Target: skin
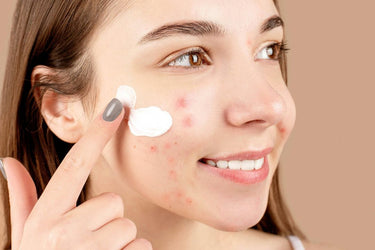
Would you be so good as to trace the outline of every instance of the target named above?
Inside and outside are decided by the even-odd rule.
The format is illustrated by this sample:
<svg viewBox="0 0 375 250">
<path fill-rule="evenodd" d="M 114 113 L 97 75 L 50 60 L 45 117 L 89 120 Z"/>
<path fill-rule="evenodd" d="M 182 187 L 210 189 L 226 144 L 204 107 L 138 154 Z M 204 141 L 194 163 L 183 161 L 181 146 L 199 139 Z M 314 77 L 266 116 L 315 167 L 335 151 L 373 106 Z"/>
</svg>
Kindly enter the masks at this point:
<svg viewBox="0 0 375 250">
<path fill-rule="evenodd" d="M 101 29 L 90 45 L 90 50 L 96 69 L 96 85 L 99 91 L 97 107 L 101 109 L 115 95 L 117 87 L 123 84 L 132 86 L 137 94 L 136 108 L 156 105 L 169 112 L 175 121 L 169 132 L 158 138 L 136 137 L 129 132 L 125 122 L 104 152 L 101 163 L 93 170 L 91 177 L 92 196 L 107 190 L 120 194 L 125 204 L 125 214 L 135 222 L 141 236 L 151 239 L 156 249 L 173 249 L 174 243 L 194 250 L 191 242 L 181 242 L 181 237 L 188 234 L 200 238 L 200 234 L 207 238 L 216 237 L 221 234 L 216 230 L 229 231 L 243 231 L 257 223 L 265 211 L 272 177 L 280 158 L 283 147 L 294 125 L 295 117 L 295 105 L 282 78 L 280 67 L 277 61 L 255 59 L 256 52 L 273 42 L 281 42 L 284 30 L 280 27 L 260 35 L 259 29 L 264 20 L 278 13 L 272 1 L 235 1 L 180 1 L 165 0 L 161 1 L 136 1 L 112 22 Z M 204 157 L 214 157 L 251 150 L 261 150 L 269 147 L 274 148 L 269 157 L 270 173 L 265 181 L 252 185 L 244 185 L 209 176 L 197 167 L 197 161 Z M 141 45 L 136 44 L 147 32 L 165 24 L 182 20 L 204 20 L 217 22 L 223 26 L 228 33 L 223 36 L 208 36 L 200 37 L 184 35 L 175 36 Z M 164 66 L 157 64 L 169 55 L 187 48 L 205 46 L 211 50 L 212 65 L 203 65 L 199 70 Z M 177 238 L 170 240 L 172 234 Z"/>
<path fill-rule="evenodd" d="M 115 220 L 123 219 L 121 226 L 115 225 L 100 234 L 103 242 L 119 238 L 123 247 L 130 242 L 140 249 L 150 249 L 147 241 L 135 240 L 135 227 L 128 219 L 136 224 L 137 238 L 146 238 L 157 249 L 290 249 L 286 238 L 246 229 L 258 223 L 265 211 L 272 177 L 279 161 L 281 153 L 295 123 L 295 105 L 282 77 L 279 63 L 270 59 L 257 59 L 257 52 L 275 42 L 282 42 L 283 28 L 279 27 L 263 34 L 259 33 L 260 25 L 268 18 L 278 13 L 271 0 L 232 1 L 216 0 L 193 0 L 181 1 L 165 0 L 153 1 L 134 1 L 110 22 L 104 24 L 98 29 L 88 47 L 95 71 L 95 86 L 98 91 L 95 109 L 92 113 L 85 112 L 82 103 L 51 94 L 43 99 L 42 114 L 51 130 L 64 141 L 78 142 L 51 180 L 41 199 L 37 202 L 35 193 L 30 193 L 32 182 L 25 172 L 21 174 L 28 184 L 23 187 L 17 180 L 17 171 L 22 172 L 20 164 L 10 159 L 5 160 L 11 204 L 26 200 L 24 204 L 12 207 L 12 240 L 19 245 L 30 246 L 31 242 L 42 242 L 44 238 L 57 239 L 61 232 L 71 232 L 60 243 L 66 247 L 66 242 L 77 242 L 98 240 L 91 231 L 105 225 L 114 225 Z M 101 119 L 93 120 L 115 95 L 118 85 L 131 85 L 137 93 L 136 108 L 157 106 L 171 114 L 174 124 L 166 134 L 156 138 L 138 137 L 131 134 L 127 125 L 128 108 L 114 123 L 103 123 Z M 235 183 L 219 177 L 210 176 L 198 166 L 199 159 L 220 157 L 249 150 L 262 150 L 270 147 L 274 148 L 268 157 L 270 171 L 265 181 L 250 185 Z M 180 35 L 139 45 L 138 41 L 148 32 L 167 23 L 187 20 L 191 21 L 202 20 L 216 22 L 225 28 L 226 34 L 222 36 L 198 36 Z M 207 47 L 212 64 L 190 69 L 168 66 L 168 62 L 175 60 L 179 52 L 192 47 Z M 76 208 L 74 203 L 89 173 L 88 185 L 88 201 Z M 33 80 L 49 73 L 49 69 L 38 67 L 33 71 Z M 49 216 L 42 223 L 40 218 L 56 208 L 58 212 Z M 164 61 L 168 56 L 175 55 L 172 60 Z M 96 221 L 95 227 L 90 225 L 91 221 Z"/>
</svg>

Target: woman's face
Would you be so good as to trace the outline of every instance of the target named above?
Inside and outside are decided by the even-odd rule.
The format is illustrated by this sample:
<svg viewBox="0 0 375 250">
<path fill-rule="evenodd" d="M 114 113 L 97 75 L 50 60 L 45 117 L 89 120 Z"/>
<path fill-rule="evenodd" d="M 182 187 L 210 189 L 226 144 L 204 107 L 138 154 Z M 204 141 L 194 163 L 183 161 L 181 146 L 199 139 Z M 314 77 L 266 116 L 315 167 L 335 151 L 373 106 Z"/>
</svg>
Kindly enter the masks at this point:
<svg viewBox="0 0 375 250">
<path fill-rule="evenodd" d="M 188 0 L 182 1 L 170 0 L 144 1 L 133 1 L 112 21 L 101 27 L 89 47 L 95 67 L 98 96 L 96 113 L 103 109 L 114 96 L 119 85 L 129 85 L 135 89 L 137 96 L 136 108 L 156 106 L 170 113 L 173 119 L 173 125 L 167 133 L 158 137 L 137 137 L 130 132 L 126 120 L 103 154 L 119 181 L 116 185 L 123 185 L 134 190 L 151 202 L 176 214 L 208 224 L 219 229 L 231 231 L 243 230 L 256 224 L 265 212 L 272 177 L 276 169 L 284 145 L 294 125 L 295 117 L 295 107 L 281 74 L 280 66 L 270 49 L 272 44 L 283 41 L 283 27 L 276 25 L 268 31 L 261 31 L 268 19 L 278 14 L 272 0 Z M 265 157 L 268 163 L 269 171 L 263 166 L 259 172 L 266 175 L 264 181 L 254 172 L 247 177 L 250 170 L 235 170 L 238 174 L 230 174 L 228 169 L 223 176 L 219 174 L 219 168 L 202 163 L 205 159 L 224 160 L 239 160 L 254 159 L 249 152 L 265 150 L 269 153 Z M 176 27 L 166 27 L 160 32 L 149 33 L 163 26 L 172 24 L 185 25 L 184 29 Z"/>
</svg>

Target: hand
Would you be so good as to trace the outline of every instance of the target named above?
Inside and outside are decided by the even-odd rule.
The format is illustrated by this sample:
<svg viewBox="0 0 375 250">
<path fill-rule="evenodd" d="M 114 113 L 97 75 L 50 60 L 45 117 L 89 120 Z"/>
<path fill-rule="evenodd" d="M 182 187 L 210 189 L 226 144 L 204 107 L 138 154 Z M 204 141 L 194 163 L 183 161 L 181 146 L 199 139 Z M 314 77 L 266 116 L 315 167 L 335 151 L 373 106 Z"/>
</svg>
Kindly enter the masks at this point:
<svg viewBox="0 0 375 250">
<path fill-rule="evenodd" d="M 85 202 L 76 207 L 76 202 L 93 166 L 99 157 L 104 147 L 116 131 L 124 116 L 124 110 L 116 104 L 117 111 L 122 112 L 112 121 L 105 121 L 101 115 L 96 119 L 86 133 L 72 148 L 62 162 L 50 180 L 38 201 L 35 185 L 29 174 L 22 164 L 13 158 L 3 158 L 4 167 L 7 175 L 11 213 L 11 225 L 12 250 L 48 249 L 124 249 L 128 250 L 137 249 L 152 249 L 151 243 L 144 239 L 136 239 L 136 225 L 130 220 L 123 217 L 124 206 L 121 197 L 114 193 L 104 193 Z"/>
</svg>

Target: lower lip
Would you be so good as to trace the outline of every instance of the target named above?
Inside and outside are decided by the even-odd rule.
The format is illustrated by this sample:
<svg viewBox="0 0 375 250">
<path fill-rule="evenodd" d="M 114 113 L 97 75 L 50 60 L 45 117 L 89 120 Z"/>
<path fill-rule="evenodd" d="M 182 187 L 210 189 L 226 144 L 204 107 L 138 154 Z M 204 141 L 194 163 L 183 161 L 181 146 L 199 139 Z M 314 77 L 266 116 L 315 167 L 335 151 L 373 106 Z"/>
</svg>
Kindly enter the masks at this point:
<svg viewBox="0 0 375 250">
<path fill-rule="evenodd" d="M 232 182 L 248 185 L 255 184 L 263 181 L 267 178 L 269 171 L 268 156 L 264 157 L 264 161 L 263 165 L 260 169 L 256 170 L 247 170 L 249 171 L 243 170 L 221 169 L 210 165 L 199 162 L 198 161 L 198 166 L 205 170 L 209 172 L 209 174 L 223 178 Z"/>
</svg>

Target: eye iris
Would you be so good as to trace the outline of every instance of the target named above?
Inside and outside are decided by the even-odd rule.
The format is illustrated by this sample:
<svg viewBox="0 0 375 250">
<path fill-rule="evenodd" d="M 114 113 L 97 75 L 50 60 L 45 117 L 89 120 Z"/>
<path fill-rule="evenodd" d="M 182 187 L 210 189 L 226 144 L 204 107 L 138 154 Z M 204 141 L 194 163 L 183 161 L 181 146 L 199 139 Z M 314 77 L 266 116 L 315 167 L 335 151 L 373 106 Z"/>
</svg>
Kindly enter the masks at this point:
<svg viewBox="0 0 375 250">
<path fill-rule="evenodd" d="M 271 47 L 267 49 L 267 55 L 270 56 L 274 53 L 273 51 L 273 47 L 272 49 Z"/>
<path fill-rule="evenodd" d="M 189 60 L 190 64 L 194 66 L 198 66 L 201 65 L 202 61 L 202 60 L 199 54 L 195 53 L 193 53 L 189 55 Z"/>
<path fill-rule="evenodd" d="M 269 57 L 276 60 L 277 59 L 278 59 L 280 51 L 280 46 L 276 44 L 271 47 L 267 48 L 266 52 Z"/>
</svg>

